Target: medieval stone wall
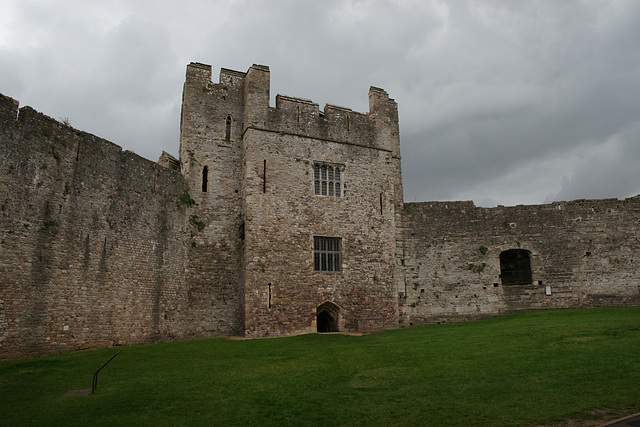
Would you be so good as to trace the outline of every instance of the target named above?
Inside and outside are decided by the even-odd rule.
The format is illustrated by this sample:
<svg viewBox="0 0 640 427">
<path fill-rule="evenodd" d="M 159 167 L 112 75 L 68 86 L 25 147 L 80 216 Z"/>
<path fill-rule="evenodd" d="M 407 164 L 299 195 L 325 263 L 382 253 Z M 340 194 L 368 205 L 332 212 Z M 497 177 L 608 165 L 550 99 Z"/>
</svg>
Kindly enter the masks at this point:
<svg viewBox="0 0 640 427">
<path fill-rule="evenodd" d="M 404 276 L 404 289 L 400 289 L 399 298 L 404 314 L 401 319 L 404 326 L 449 321 L 462 321 L 520 310 L 570 308 L 640 304 L 640 244 L 638 240 L 640 225 L 640 196 L 624 200 L 581 200 L 543 205 L 487 208 L 475 207 L 472 202 L 434 202 L 405 204 L 401 237 L 402 254 L 400 261 Z M 531 284 L 505 285 L 501 272 L 500 254 L 512 248 L 530 253 Z"/>
<path fill-rule="evenodd" d="M 190 209 L 183 203 L 185 186 L 182 175 L 144 159 L 107 141 L 74 129 L 26 107 L 20 109 L 13 99 L 1 96 L 0 104 L 0 358 L 22 357 L 87 348 L 185 338 L 194 335 L 188 308 L 188 288 L 184 273 L 191 226 L 187 221 Z"/>
</svg>

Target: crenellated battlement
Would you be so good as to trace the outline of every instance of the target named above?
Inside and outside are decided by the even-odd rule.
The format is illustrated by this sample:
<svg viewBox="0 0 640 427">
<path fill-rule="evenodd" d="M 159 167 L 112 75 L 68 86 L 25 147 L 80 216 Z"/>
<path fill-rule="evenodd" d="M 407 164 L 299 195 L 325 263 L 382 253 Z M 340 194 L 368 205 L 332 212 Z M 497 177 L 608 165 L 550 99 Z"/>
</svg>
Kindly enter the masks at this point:
<svg viewBox="0 0 640 427">
<path fill-rule="evenodd" d="M 394 100 L 389 98 L 387 92 L 379 88 L 371 87 L 369 94 L 370 111 L 366 113 L 357 112 L 347 107 L 327 103 L 322 111 L 313 100 L 282 95 L 276 95 L 276 107 L 269 109 L 268 119 L 264 125 L 265 130 L 290 133 L 299 136 L 369 147 L 390 151 L 395 150 L 397 144 L 389 144 L 389 135 L 398 135 L 397 105 Z"/>
<path fill-rule="evenodd" d="M 211 81 L 212 71 L 212 67 L 209 65 L 200 63 L 192 62 L 187 66 L 186 77 L 187 83 L 191 80 L 198 80 L 206 83 Z"/>
<path fill-rule="evenodd" d="M 371 87 L 369 91 L 369 101 L 370 111 L 366 113 L 356 112 L 349 108 L 327 103 L 322 111 L 313 100 L 277 94 L 275 107 L 269 106 L 270 90 L 270 71 L 268 66 L 253 64 L 246 73 L 221 67 L 219 83 L 212 83 L 211 78 L 211 66 L 199 63 L 190 63 L 187 68 L 184 99 L 186 105 L 193 98 L 210 103 L 207 119 L 209 128 L 216 128 L 218 135 L 224 135 L 223 122 L 233 109 L 236 113 L 232 116 L 234 127 L 240 127 L 243 134 L 249 128 L 275 132 L 279 132 L 329 141 L 365 146 L 399 153 L 397 104 L 384 89 Z"/>
<path fill-rule="evenodd" d="M 18 114 L 19 102 L 9 97 L 0 94 L 0 121 L 13 121 L 17 119 Z"/>
<path fill-rule="evenodd" d="M 322 140 L 366 146 L 373 148 L 388 149 L 384 146 L 373 146 L 374 125 L 371 116 L 348 108 L 327 103 L 322 111 L 318 104 L 308 99 L 298 98 L 282 95 L 276 95 L 276 107 L 270 109 L 267 123 L 264 129 L 276 132 L 283 132 L 304 137 L 316 138 Z"/>
<path fill-rule="evenodd" d="M 233 70 L 225 68 L 221 68 L 220 73 L 220 82 L 222 83 L 225 78 L 245 78 L 246 76 L 246 72 L 236 71 L 238 70 Z"/>
</svg>

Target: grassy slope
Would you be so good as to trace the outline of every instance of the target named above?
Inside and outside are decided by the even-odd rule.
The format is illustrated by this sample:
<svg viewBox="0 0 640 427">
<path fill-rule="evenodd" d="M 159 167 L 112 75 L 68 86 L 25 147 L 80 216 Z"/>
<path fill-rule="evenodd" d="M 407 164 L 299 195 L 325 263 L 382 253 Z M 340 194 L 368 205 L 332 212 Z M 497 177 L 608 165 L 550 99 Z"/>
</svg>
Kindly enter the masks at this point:
<svg viewBox="0 0 640 427">
<path fill-rule="evenodd" d="M 90 388 L 92 373 L 117 350 L 113 349 L 80 352 L 37 359 L 0 362 L 0 424 L 13 425 L 212 425 L 534 425 L 588 417 L 590 411 L 606 408 L 616 411 L 640 411 L 640 307 L 524 313 L 472 323 L 441 325 L 391 331 L 360 337 L 318 334 L 285 338 L 238 341 L 223 338 L 121 348 L 123 352 L 102 371 L 97 394 L 83 397 L 62 397 L 69 389 Z"/>
</svg>

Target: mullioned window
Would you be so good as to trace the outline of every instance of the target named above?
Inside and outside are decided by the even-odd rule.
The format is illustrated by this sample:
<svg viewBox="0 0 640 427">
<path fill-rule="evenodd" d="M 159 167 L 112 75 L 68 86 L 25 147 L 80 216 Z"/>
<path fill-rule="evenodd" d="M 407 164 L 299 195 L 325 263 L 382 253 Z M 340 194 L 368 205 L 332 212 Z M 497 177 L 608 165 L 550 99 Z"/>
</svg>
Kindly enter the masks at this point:
<svg viewBox="0 0 640 427">
<path fill-rule="evenodd" d="M 316 163 L 314 166 L 314 191 L 315 195 L 319 195 L 333 197 L 341 197 L 342 191 L 342 174 L 339 166 L 334 165 L 320 164 Z"/>
</svg>

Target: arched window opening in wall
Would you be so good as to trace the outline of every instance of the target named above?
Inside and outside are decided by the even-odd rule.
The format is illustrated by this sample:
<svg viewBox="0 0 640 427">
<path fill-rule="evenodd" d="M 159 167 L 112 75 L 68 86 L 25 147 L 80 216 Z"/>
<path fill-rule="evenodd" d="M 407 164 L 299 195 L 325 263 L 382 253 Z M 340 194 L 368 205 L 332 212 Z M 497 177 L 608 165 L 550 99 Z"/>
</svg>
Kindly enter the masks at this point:
<svg viewBox="0 0 640 427">
<path fill-rule="evenodd" d="M 226 141 L 230 141 L 231 137 L 231 128 L 232 120 L 231 116 L 227 116 L 226 121 L 225 139 Z"/>
<path fill-rule="evenodd" d="M 530 256 L 530 251 L 519 249 L 510 249 L 512 250 L 503 251 L 500 255 L 500 267 L 501 273 L 500 275 L 503 285 L 517 285 L 532 284 L 532 274 Z"/>
<path fill-rule="evenodd" d="M 202 192 L 207 192 L 208 186 L 208 166 L 204 166 L 203 168 L 202 175 Z"/>
<path fill-rule="evenodd" d="M 318 306 L 316 309 L 316 317 L 317 331 L 318 333 L 335 332 L 339 332 L 339 316 L 340 308 L 334 302 L 326 301 Z"/>
</svg>

